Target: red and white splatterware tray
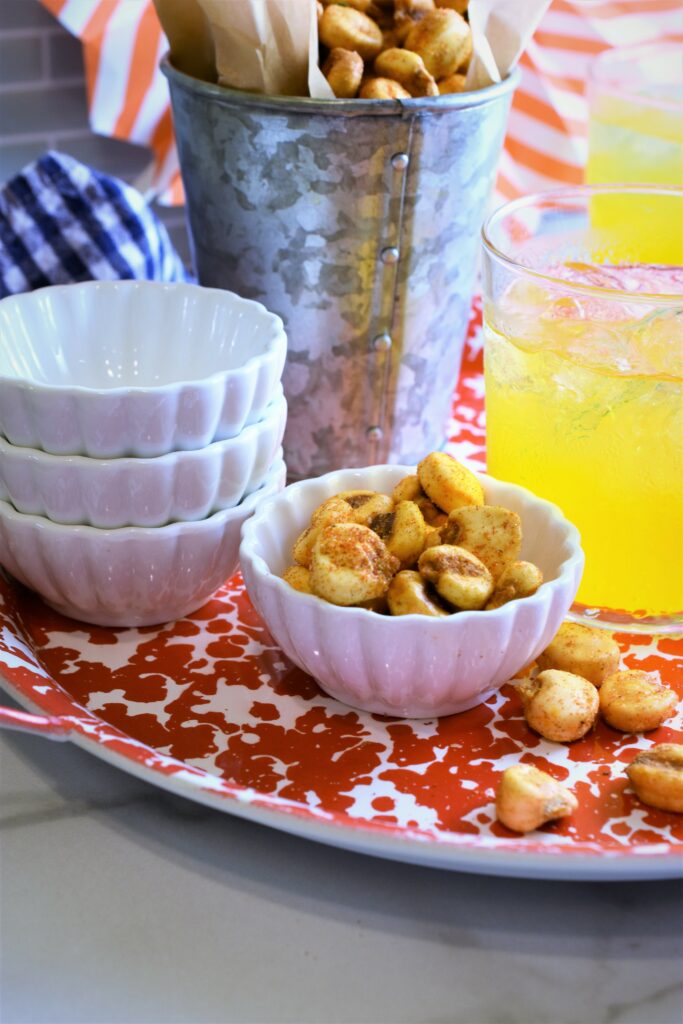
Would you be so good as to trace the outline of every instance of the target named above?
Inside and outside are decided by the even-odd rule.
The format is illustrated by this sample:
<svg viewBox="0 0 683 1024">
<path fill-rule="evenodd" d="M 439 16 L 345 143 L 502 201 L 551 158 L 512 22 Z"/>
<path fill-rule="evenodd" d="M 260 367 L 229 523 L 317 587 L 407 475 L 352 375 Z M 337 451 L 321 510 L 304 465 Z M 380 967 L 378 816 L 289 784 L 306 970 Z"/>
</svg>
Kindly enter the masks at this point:
<svg viewBox="0 0 683 1024">
<path fill-rule="evenodd" d="M 357 712 L 325 696 L 311 678 L 289 665 L 260 622 L 237 575 L 197 614 L 166 627 L 120 630 L 86 626 L 59 616 L 26 590 L 0 576 L 0 676 L 8 692 L 30 713 L 0 711 L 4 721 L 75 743 L 107 761 L 168 790 L 225 811 L 311 839 L 375 855 L 450 869 L 531 877 L 610 880 L 673 877 L 683 870 L 683 818 L 641 805 L 629 791 L 624 769 L 638 751 L 662 741 L 683 742 L 682 716 L 647 736 L 627 736 L 600 724 L 588 737 L 572 745 L 546 743 L 527 728 L 513 687 L 509 685 L 487 703 L 463 714 L 433 721 L 405 721 Z M 520 761 L 535 764 L 572 786 L 580 807 L 572 817 L 520 838 L 495 822 L 493 796 L 502 769 Z M 454 411 L 460 426 L 454 433 L 453 452 L 477 463 L 483 456 L 482 382 L 475 322 Z M 656 671 L 683 696 L 683 641 L 620 635 L 625 666 Z"/>
</svg>

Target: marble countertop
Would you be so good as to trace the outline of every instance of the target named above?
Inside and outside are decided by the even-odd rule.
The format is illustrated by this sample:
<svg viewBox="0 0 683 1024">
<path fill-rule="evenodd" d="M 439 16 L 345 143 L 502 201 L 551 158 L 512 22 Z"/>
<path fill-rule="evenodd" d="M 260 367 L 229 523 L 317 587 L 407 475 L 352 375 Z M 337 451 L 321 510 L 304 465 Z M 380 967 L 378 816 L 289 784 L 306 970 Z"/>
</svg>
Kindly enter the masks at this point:
<svg viewBox="0 0 683 1024">
<path fill-rule="evenodd" d="M 0 736 L 0 1018 L 4 1024 L 229 1024 L 285 1024 L 634 1024 L 677 1024 L 683 1013 L 683 884 L 676 882 L 596 884 L 521 881 L 460 874 L 392 863 L 315 844 L 185 802 L 115 770 L 69 744 L 13 733 Z"/>
</svg>

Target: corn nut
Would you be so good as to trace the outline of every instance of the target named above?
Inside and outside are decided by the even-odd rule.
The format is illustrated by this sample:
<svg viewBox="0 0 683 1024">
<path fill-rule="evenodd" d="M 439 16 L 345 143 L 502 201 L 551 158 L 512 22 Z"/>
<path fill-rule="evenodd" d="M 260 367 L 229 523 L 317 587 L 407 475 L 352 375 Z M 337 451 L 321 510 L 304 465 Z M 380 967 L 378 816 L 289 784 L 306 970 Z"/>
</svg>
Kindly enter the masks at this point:
<svg viewBox="0 0 683 1024">
<path fill-rule="evenodd" d="M 392 497 L 395 502 L 405 501 L 403 500 L 415 501 L 421 497 L 426 497 L 419 481 L 417 475 L 410 475 L 403 478 L 395 487 L 392 493 Z"/>
<path fill-rule="evenodd" d="M 408 35 L 415 25 L 430 12 L 436 9 L 434 0 L 395 0 L 394 13 L 394 27 L 400 43 L 404 44 Z"/>
<path fill-rule="evenodd" d="M 530 765 L 520 764 L 507 769 L 503 774 L 496 795 L 496 811 L 498 820 L 509 829 L 522 833 L 533 831 L 549 821 L 572 814 L 578 806 L 578 801 L 571 791 L 546 773 Z"/>
<path fill-rule="evenodd" d="M 506 568 L 498 579 L 495 589 L 486 606 L 486 610 L 492 610 L 512 601 L 533 595 L 539 588 L 543 581 L 543 575 L 540 569 L 532 563 L 524 561 L 516 561 Z"/>
<path fill-rule="evenodd" d="M 374 0 L 322 0 L 323 7 L 328 7 L 337 4 L 350 8 L 372 17 L 374 12 L 375 6 Z"/>
<path fill-rule="evenodd" d="M 670 812 L 683 813 L 683 745 L 662 743 L 638 754 L 625 771 L 639 800 L 648 805 Z"/>
<path fill-rule="evenodd" d="M 417 471 L 418 480 L 427 496 L 438 508 L 447 513 L 464 506 L 484 504 L 484 495 L 482 486 L 476 476 L 450 456 L 442 452 L 433 452 L 427 456 L 418 464 Z"/>
<path fill-rule="evenodd" d="M 412 27 L 405 40 L 405 48 L 420 54 L 427 69 L 436 80 L 448 77 L 467 65 L 472 54 L 472 42 L 471 31 L 466 21 L 453 10 L 440 8 L 426 14 L 424 18 Z"/>
<path fill-rule="evenodd" d="M 463 610 L 474 610 L 483 608 L 493 589 L 493 581 L 489 570 L 476 556 L 462 548 L 450 545 L 439 545 L 434 547 L 427 548 L 419 558 L 418 567 L 423 577 L 433 584 L 441 597 L 454 607 Z"/>
<path fill-rule="evenodd" d="M 344 501 L 352 509 L 352 520 L 363 525 L 367 525 L 368 521 L 372 516 L 382 513 L 390 512 L 393 508 L 392 498 L 387 495 L 367 490 L 344 491 L 337 495 L 335 499 Z"/>
<path fill-rule="evenodd" d="M 311 594 L 313 593 L 310 582 L 310 573 L 308 569 L 301 565 L 292 565 L 286 569 L 281 578 L 290 585 L 294 589 L 300 592 Z"/>
<path fill-rule="evenodd" d="M 417 54 L 403 49 L 394 48 L 385 50 L 376 58 L 374 67 L 376 74 L 396 81 L 414 97 L 439 95 L 439 91 L 434 79 L 426 69 L 421 57 Z"/>
<path fill-rule="evenodd" d="M 357 523 L 339 523 L 322 527 L 314 545 L 311 558 L 311 585 L 314 593 L 332 603 L 339 605 L 353 605 L 380 597 L 386 593 L 391 578 L 399 570 L 399 562 L 387 550 L 380 538 L 369 528 Z"/>
<path fill-rule="evenodd" d="M 430 547 L 438 546 L 442 543 L 440 530 L 436 528 L 433 528 L 428 525 L 426 527 L 427 532 L 426 533 L 424 547 L 425 550 Z"/>
<path fill-rule="evenodd" d="M 563 623 L 552 641 L 537 659 L 540 669 L 557 669 L 574 673 L 582 676 L 598 687 L 602 684 L 603 680 L 618 669 L 620 657 L 620 648 L 612 636 L 599 629 L 594 629 L 575 623 Z"/>
<path fill-rule="evenodd" d="M 358 603 L 357 607 L 363 608 L 374 613 L 384 615 L 389 613 L 389 608 L 386 594 L 366 601 L 362 601 Z"/>
<path fill-rule="evenodd" d="M 467 78 L 465 74 L 455 73 L 439 80 L 437 84 L 440 95 L 461 93 L 466 91 Z"/>
<path fill-rule="evenodd" d="M 395 502 L 406 500 L 413 501 L 418 505 L 425 521 L 428 525 L 438 529 L 447 522 L 447 517 L 427 496 L 423 490 L 417 475 L 411 475 L 404 478 L 395 486 L 392 497 Z"/>
<path fill-rule="evenodd" d="M 533 679 L 524 680 L 516 686 L 522 701 L 525 719 L 530 727 L 546 739 L 558 742 L 572 742 L 584 736 L 593 726 L 598 715 L 599 701 L 596 688 L 584 678 L 570 673 L 556 670 L 546 670 Z"/>
<path fill-rule="evenodd" d="M 361 86 L 359 96 L 363 99 L 390 100 L 388 99 L 406 99 L 410 98 L 410 93 L 401 85 L 397 82 L 391 79 L 382 77 L 373 77 L 365 80 Z"/>
<path fill-rule="evenodd" d="M 442 617 L 449 614 L 448 610 L 439 602 L 437 598 L 429 593 L 426 582 L 419 572 L 408 570 L 402 570 L 392 579 L 387 592 L 387 600 L 390 613 L 395 616 L 414 614 L 424 615 L 434 617 Z"/>
<path fill-rule="evenodd" d="M 363 58 L 356 52 L 337 47 L 331 50 L 322 68 L 323 72 L 336 98 L 352 98 L 357 95 L 362 79 L 364 68 Z"/>
<path fill-rule="evenodd" d="M 392 27 L 382 29 L 382 48 L 381 52 L 398 47 L 399 45 L 399 39 L 397 31 Z"/>
<path fill-rule="evenodd" d="M 441 531 L 441 543 L 461 546 L 476 555 L 487 567 L 495 580 L 518 558 L 522 541 L 521 519 L 517 513 L 498 506 L 483 505 L 459 508 L 450 513 L 447 524 Z"/>
<path fill-rule="evenodd" d="M 438 8 L 444 8 L 453 10 L 460 15 L 464 15 L 468 6 L 469 0 L 435 0 L 435 6 Z"/>
<path fill-rule="evenodd" d="M 384 542 L 387 548 L 400 562 L 402 568 L 407 568 L 415 564 L 424 548 L 427 529 L 422 515 L 417 505 L 411 501 L 404 501 L 398 503 L 391 512 L 376 514 L 369 519 L 367 524 Z"/>
<path fill-rule="evenodd" d="M 623 732 L 634 733 L 644 732 L 658 728 L 663 722 L 674 714 L 678 701 L 675 692 L 663 684 L 655 675 L 643 671 L 625 670 L 615 672 L 604 680 L 599 692 L 600 711 L 603 718 L 610 726 Z"/>
<path fill-rule="evenodd" d="M 295 542 L 292 553 L 295 562 L 304 567 L 310 567 L 311 558 L 313 547 L 322 529 L 326 525 L 337 522 L 347 522 L 352 520 L 353 510 L 348 504 L 335 498 L 330 498 L 314 511 L 311 520 L 311 525 L 300 534 Z"/>
<path fill-rule="evenodd" d="M 322 43 L 330 49 L 340 48 L 357 52 L 363 60 L 373 60 L 379 53 L 382 46 L 382 32 L 376 22 L 362 12 L 351 7 L 334 4 L 326 7 L 319 23 L 319 36 Z"/>
</svg>

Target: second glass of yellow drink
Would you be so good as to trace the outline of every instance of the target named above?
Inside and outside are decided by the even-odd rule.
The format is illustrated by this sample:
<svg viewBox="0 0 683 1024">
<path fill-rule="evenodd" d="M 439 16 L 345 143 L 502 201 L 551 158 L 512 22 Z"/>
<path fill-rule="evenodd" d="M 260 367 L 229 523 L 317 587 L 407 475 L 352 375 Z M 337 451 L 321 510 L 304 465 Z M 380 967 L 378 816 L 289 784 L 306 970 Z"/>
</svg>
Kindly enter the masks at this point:
<svg viewBox="0 0 683 1024">
<path fill-rule="evenodd" d="M 588 83 L 589 117 L 589 149 L 586 180 L 589 184 L 644 183 L 683 187 L 683 42 L 665 39 L 655 44 L 607 51 L 593 62 Z M 660 199 L 646 223 L 647 234 L 657 236 L 655 245 L 648 247 L 646 233 L 641 241 L 641 258 L 648 259 L 647 248 L 653 249 L 653 259 L 681 262 L 683 243 L 683 224 L 678 221 L 678 232 L 672 231 L 674 217 L 681 214 L 673 199 L 671 205 Z M 594 211 L 594 221 L 616 228 L 631 211 L 622 205 L 618 194 L 614 194 Z M 666 244 L 672 245 L 672 251 L 666 253 Z"/>
</svg>

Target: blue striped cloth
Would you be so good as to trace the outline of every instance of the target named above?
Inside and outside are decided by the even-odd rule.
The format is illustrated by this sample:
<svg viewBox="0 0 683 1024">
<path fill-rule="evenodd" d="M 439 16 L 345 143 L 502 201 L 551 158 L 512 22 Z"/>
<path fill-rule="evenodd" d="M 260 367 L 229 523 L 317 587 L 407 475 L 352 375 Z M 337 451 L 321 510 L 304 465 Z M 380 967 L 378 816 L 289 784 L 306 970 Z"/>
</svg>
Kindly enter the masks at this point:
<svg viewBox="0 0 683 1024">
<path fill-rule="evenodd" d="M 136 189 L 116 179 L 93 170 L 69 156 L 49 151 L 0 188 L 0 297 L 49 285 L 100 279 L 145 279 L 171 282 L 189 280 L 188 275 L 169 238 L 167 231 Z"/>
</svg>

